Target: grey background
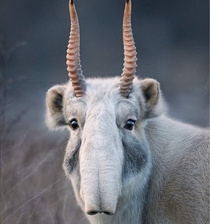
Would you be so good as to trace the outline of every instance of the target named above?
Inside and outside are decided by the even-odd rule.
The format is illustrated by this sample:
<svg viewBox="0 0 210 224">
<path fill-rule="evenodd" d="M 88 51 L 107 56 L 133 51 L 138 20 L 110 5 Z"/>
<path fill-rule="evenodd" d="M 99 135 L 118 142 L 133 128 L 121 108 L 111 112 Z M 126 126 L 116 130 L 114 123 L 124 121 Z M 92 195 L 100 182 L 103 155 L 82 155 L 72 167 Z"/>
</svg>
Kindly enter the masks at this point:
<svg viewBox="0 0 210 224">
<path fill-rule="evenodd" d="M 208 64 L 208 0 L 197 0 L 191 1 L 187 0 L 165 1 L 149 0 L 143 1 L 133 0 L 132 24 L 138 55 L 138 63 L 137 74 L 141 77 L 149 77 L 157 79 L 161 84 L 162 91 L 169 105 L 169 114 L 176 118 L 195 124 L 204 126 L 208 125 L 208 93 L 209 87 Z M 18 41 L 23 41 L 26 45 L 13 50 L 8 63 L 8 77 L 14 80 L 11 86 L 10 94 L 17 96 L 18 105 L 38 100 L 40 111 L 39 118 L 43 112 L 43 102 L 44 94 L 51 85 L 65 82 L 67 78 L 65 60 L 66 48 L 69 32 L 68 1 L 43 1 L 39 0 L 33 1 L 19 0 L 15 1 L 7 0 L 1 0 L 1 36 L 6 42 L 6 47 L 10 50 Z M 80 20 L 81 34 L 81 54 L 82 64 L 85 76 L 116 76 L 121 74 L 123 59 L 122 34 L 121 28 L 124 5 L 124 0 L 106 1 L 100 1 L 96 0 L 86 1 L 79 0 L 75 2 Z M 22 76 L 21 81 L 14 81 Z"/>
<path fill-rule="evenodd" d="M 65 145 L 69 135 L 65 132 L 50 133 L 44 124 L 45 108 L 45 93 L 52 85 L 66 82 L 68 80 L 65 61 L 66 49 L 69 33 L 68 1 L 42 0 L 1 0 L 0 7 L 0 61 L 1 127 L 1 172 L 2 184 L 1 188 L 2 216 L 2 223 L 87 223 L 77 208 L 69 182 L 65 179 L 61 166 Z M 148 77 L 157 79 L 161 83 L 161 88 L 169 109 L 169 115 L 182 121 L 205 127 L 209 125 L 209 10 L 208 0 L 169 0 L 132 0 L 132 26 L 138 54 L 138 60 L 137 75 L 143 78 Z M 86 77 L 100 77 L 117 76 L 121 74 L 123 63 L 122 28 L 122 21 L 124 6 L 124 0 L 75 0 L 77 10 L 80 22 L 81 36 L 81 57 L 83 70 Z"/>
</svg>

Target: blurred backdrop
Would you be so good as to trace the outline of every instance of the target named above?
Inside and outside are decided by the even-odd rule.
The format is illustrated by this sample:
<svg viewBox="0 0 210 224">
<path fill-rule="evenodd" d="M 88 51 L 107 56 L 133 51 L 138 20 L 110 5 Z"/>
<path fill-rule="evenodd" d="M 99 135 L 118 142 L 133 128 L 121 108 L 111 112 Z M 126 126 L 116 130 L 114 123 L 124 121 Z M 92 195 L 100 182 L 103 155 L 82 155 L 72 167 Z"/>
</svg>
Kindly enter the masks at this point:
<svg viewBox="0 0 210 224">
<path fill-rule="evenodd" d="M 66 49 L 70 26 L 67 0 L 35 0 L 1 0 L 0 11 L 0 58 L 1 154 L 1 223 L 87 223 L 76 204 L 69 181 L 65 179 L 61 166 L 65 145 L 69 135 L 65 132 L 50 133 L 44 124 L 45 108 L 45 93 L 52 85 L 63 83 L 68 80 L 65 61 Z M 209 126 L 209 0 L 170 0 L 132 0 L 132 27 L 138 54 L 138 60 L 137 75 L 143 78 L 148 77 L 156 79 L 160 82 L 162 91 L 169 108 L 169 115 L 182 121 L 205 127 Z M 77 10 L 80 22 L 81 38 L 81 57 L 83 70 L 86 77 L 97 77 L 120 76 L 123 64 L 122 27 L 122 21 L 124 6 L 124 0 L 93 0 L 87 1 L 75 0 Z"/>
</svg>

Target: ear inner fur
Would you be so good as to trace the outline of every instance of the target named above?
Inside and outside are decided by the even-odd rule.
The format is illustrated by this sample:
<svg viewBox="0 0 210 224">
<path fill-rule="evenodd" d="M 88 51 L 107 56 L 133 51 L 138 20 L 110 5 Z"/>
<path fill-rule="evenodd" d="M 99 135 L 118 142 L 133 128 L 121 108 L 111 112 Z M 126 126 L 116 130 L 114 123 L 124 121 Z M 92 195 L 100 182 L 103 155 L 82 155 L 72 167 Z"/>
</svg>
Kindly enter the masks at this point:
<svg viewBox="0 0 210 224">
<path fill-rule="evenodd" d="M 152 79 L 146 79 L 142 81 L 141 82 L 141 86 L 143 94 L 145 98 L 146 103 L 147 103 L 152 106 L 155 106 L 157 104 L 159 96 L 159 84 L 156 80 Z"/>
</svg>

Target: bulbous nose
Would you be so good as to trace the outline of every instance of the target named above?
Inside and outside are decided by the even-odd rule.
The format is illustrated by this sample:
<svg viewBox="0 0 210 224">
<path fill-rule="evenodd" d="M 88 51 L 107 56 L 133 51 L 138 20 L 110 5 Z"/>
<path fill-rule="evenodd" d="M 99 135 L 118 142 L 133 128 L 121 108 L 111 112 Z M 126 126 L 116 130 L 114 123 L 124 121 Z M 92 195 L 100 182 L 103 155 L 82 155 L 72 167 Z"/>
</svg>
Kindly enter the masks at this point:
<svg viewBox="0 0 210 224">
<path fill-rule="evenodd" d="M 113 141 L 115 143 L 109 142 L 112 140 L 107 140 L 107 133 L 104 129 L 103 118 L 96 114 L 98 119 L 96 123 L 100 126 L 97 134 L 97 127 L 93 126 L 88 123 L 85 124 L 84 130 L 83 134 L 86 134 L 80 148 L 80 178 L 81 176 L 80 185 L 80 195 L 83 202 L 84 207 L 83 208 L 86 214 L 91 215 L 95 215 L 99 213 L 110 215 L 114 214 L 116 210 L 119 197 L 120 197 L 121 191 L 122 168 L 123 160 L 122 150 L 116 147 L 115 140 L 114 138 Z M 115 136 L 116 138 L 119 136 Z"/>
</svg>

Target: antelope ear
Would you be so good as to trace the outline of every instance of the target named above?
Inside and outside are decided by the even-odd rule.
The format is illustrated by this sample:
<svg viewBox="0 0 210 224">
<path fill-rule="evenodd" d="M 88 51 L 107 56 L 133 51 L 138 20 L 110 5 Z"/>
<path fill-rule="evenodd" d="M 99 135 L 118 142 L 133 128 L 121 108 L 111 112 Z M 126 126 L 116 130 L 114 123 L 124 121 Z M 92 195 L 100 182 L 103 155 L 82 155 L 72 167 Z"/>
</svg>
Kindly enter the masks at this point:
<svg viewBox="0 0 210 224">
<path fill-rule="evenodd" d="M 156 80 L 152 79 L 143 79 L 145 80 L 141 80 L 140 83 L 143 95 L 146 105 L 145 117 L 148 118 L 156 117 L 157 116 L 164 113 L 165 112 L 165 108 L 161 93 L 160 86 L 158 82 Z"/>
<path fill-rule="evenodd" d="M 66 124 L 65 118 L 63 112 L 63 98 L 66 87 L 65 85 L 57 85 L 49 89 L 46 95 L 46 103 L 47 109 L 46 118 L 46 122 L 47 126 L 51 129 L 55 129 L 59 127 L 64 127 Z"/>
</svg>

